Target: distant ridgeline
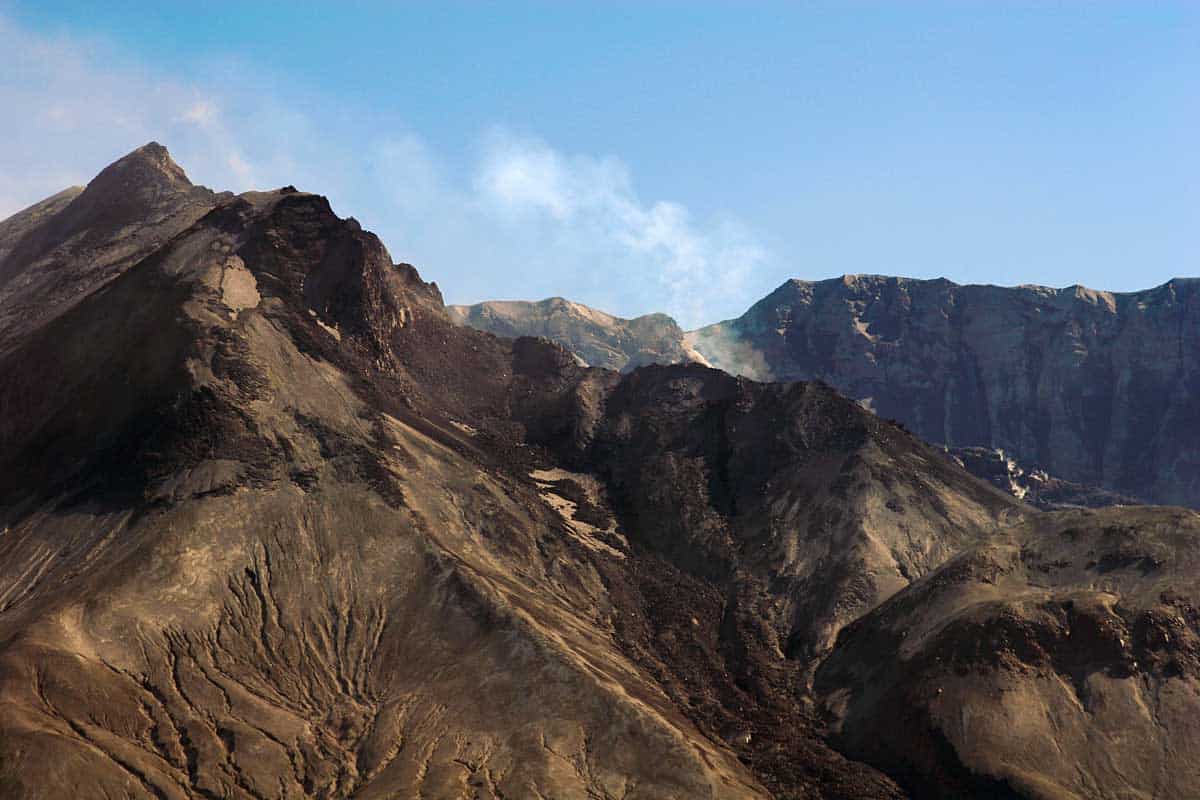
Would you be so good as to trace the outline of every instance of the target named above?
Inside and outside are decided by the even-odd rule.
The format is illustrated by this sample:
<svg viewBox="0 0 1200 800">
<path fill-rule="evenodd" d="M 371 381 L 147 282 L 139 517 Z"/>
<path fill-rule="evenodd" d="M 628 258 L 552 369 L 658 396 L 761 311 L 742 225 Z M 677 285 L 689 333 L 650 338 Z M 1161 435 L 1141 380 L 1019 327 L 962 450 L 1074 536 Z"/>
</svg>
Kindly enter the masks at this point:
<svg viewBox="0 0 1200 800">
<path fill-rule="evenodd" d="M 656 357 L 663 362 L 691 359 L 759 380 L 823 380 L 885 417 L 898 420 L 926 440 L 950 447 L 1000 449 L 1027 465 L 1076 484 L 1101 488 L 1125 499 L 1200 507 L 1200 279 L 1176 279 L 1154 289 L 1122 294 L 1072 288 L 961 286 L 948 281 L 872 276 L 847 276 L 818 282 L 789 280 L 738 318 L 684 333 L 658 314 L 652 336 L 640 338 L 636 324 L 560 300 L 537 303 L 487 303 L 455 309 L 455 319 L 496 333 L 546 336 L 572 349 L 587 362 L 622 370 Z M 595 341 L 605 342 L 604 358 L 595 358 Z"/>
</svg>

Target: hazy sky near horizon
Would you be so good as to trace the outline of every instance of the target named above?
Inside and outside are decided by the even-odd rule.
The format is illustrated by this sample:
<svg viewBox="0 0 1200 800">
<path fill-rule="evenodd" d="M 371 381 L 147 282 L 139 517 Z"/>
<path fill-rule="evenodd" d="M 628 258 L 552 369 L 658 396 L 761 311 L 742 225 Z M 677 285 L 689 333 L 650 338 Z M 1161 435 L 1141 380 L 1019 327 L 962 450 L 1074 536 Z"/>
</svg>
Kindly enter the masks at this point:
<svg viewBox="0 0 1200 800">
<path fill-rule="evenodd" d="M 292 184 L 328 195 L 340 214 L 354 216 L 380 235 L 395 259 L 413 263 L 454 302 L 564 296 L 626 316 L 664 310 L 689 327 L 733 316 L 789 277 L 816 279 L 848 273 L 882 273 L 1000 284 L 1035 283 L 1132 291 L 1200 271 L 1200 3 L 899 3 L 248 3 L 0 2 L 0 218 L 92 174 L 152 138 L 166 145 L 195 182 L 236 191 Z"/>
</svg>

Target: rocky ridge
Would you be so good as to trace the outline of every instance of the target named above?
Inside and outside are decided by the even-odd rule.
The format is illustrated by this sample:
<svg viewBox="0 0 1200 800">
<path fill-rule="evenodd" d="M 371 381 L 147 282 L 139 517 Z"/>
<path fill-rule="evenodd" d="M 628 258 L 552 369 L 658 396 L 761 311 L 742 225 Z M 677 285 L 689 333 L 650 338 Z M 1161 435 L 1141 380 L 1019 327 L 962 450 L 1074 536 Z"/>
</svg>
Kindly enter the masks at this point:
<svg viewBox="0 0 1200 800">
<path fill-rule="evenodd" d="M 691 360 L 758 380 L 822 380 L 883 416 L 900 421 L 924 439 L 955 449 L 1001 450 L 1071 489 L 1068 504 L 1102 505 L 1127 499 L 1200 507 L 1200 463 L 1194 443 L 1200 439 L 1200 279 L 1177 279 L 1154 289 L 1122 295 L 1083 288 L 962 286 L 946 281 L 859 275 L 814 282 L 789 280 L 738 318 L 684 333 L 675 326 L 660 327 L 652 344 L 624 331 L 619 355 L 607 362 L 618 369 L 653 358 L 663 363 Z M 575 304 L 551 326 L 525 313 L 489 315 L 487 302 L 459 318 L 467 324 L 502 335 L 541 335 L 583 354 L 595 324 L 583 320 L 598 313 Z"/>
<path fill-rule="evenodd" d="M 152 141 L 106 168 L 84 188 L 70 188 L 0 223 L 0 340 L 13 341 L 38 329 L 198 220 L 227 195 L 221 196 L 203 187 L 194 186 L 162 146 Z"/>
<path fill-rule="evenodd" d="M 738 318 L 696 331 L 693 344 L 714 366 L 724 367 L 720 350 L 706 349 L 705 342 L 737 341 L 753 351 L 775 380 L 824 380 L 886 417 L 898 419 L 923 438 L 952 447 L 998 448 L 1063 479 L 1158 503 L 1200 506 L 1200 359 L 1200 279 L 1176 279 L 1151 290 L 1121 294 L 1083 288 L 960 286 L 948 281 L 861 275 L 816 282 L 789 280 Z"/>
<path fill-rule="evenodd" d="M 557 342 L 579 356 L 586 365 L 606 368 L 626 372 L 646 364 L 668 364 L 699 360 L 684 345 L 684 334 L 675 321 L 665 314 L 652 314 L 626 320 L 561 298 L 551 298 L 536 302 L 512 301 L 490 301 L 469 306 L 457 305 L 446 306 L 452 321 L 505 337 L 538 336 Z"/>
</svg>

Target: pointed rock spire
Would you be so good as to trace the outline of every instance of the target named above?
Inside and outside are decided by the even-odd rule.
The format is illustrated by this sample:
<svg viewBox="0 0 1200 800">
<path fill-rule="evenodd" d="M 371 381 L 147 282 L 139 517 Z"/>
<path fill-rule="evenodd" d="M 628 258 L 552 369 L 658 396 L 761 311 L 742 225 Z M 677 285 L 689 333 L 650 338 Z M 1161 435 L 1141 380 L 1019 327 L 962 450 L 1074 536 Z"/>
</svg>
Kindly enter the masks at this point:
<svg viewBox="0 0 1200 800">
<path fill-rule="evenodd" d="M 153 200 L 165 193 L 173 193 L 192 189 L 193 185 L 181 167 L 173 161 L 167 149 L 159 143 L 153 141 L 134 150 L 101 171 L 88 185 L 80 199 L 90 195 L 107 197 L 112 201 L 135 196 L 143 200 Z"/>
</svg>

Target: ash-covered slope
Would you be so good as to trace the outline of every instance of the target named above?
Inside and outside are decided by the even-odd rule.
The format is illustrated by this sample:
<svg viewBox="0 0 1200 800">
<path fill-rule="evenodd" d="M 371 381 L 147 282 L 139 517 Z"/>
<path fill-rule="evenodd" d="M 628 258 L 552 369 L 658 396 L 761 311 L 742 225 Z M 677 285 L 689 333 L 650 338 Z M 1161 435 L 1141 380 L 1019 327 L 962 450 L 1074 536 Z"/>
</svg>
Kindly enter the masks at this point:
<svg viewBox="0 0 1200 800">
<path fill-rule="evenodd" d="M 879 415 L 900 420 L 924 439 L 948 445 L 999 448 L 1060 478 L 1156 502 L 1200 507 L 1200 316 L 1200 279 L 1177 279 L 1147 291 L 1119 294 L 1082 288 L 962 286 L 946 281 L 859 275 L 817 282 L 790 280 L 738 318 L 689 333 L 690 344 L 718 368 L 730 368 L 730 341 L 739 360 L 752 353 L 774 380 L 825 380 L 853 398 L 867 401 Z"/>
<path fill-rule="evenodd" d="M 1200 783 L 1200 584 L 1200 514 L 1182 509 L 1144 508 L 1062 512 L 1036 517 L 962 554 L 847 629 L 817 675 L 816 690 L 834 721 L 838 746 L 896 775 L 917 794 L 928 797 L 1077 798 L 1193 798 Z"/>
<path fill-rule="evenodd" d="M 664 314 L 652 314 L 630 319 L 621 318 L 560 298 L 551 298 L 537 302 L 513 301 L 490 301 L 469 306 L 448 306 L 447 311 L 455 322 L 505 337 L 535 336 L 557 342 L 579 356 L 588 365 L 626 372 L 646 364 L 668 364 L 698 360 L 683 347 L 684 333 L 673 319 Z"/>
<path fill-rule="evenodd" d="M 565 532 L 565 522 L 527 475 L 533 461 L 522 444 L 521 411 L 540 417 L 539 401 L 568 396 L 574 383 L 526 385 L 512 343 L 454 327 L 444 316 L 437 291 L 404 265 L 395 266 L 376 238 L 334 215 L 319 196 L 285 191 L 231 197 L 31 335 L 5 338 L 0 391 L 0 787 L 4 797 L 120 796 L 143 797 L 758 797 L 762 786 L 727 750 L 705 739 L 610 635 L 613 606 L 590 551 Z"/>
<path fill-rule="evenodd" d="M 86 252 L 45 239 L 55 259 L 29 265 L 26 299 L 57 291 L 37 270 L 78 277 L 81 294 L 38 325 L 5 330 L 0 365 L 0 781 L 4 796 L 315 797 L 762 797 L 773 780 L 787 793 L 806 792 L 813 781 L 752 770 L 665 687 L 637 643 L 653 609 L 641 601 L 641 540 L 616 520 L 597 479 L 562 469 L 587 469 L 616 373 L 579 368 L 565 351 L 535 340 L 503 340 L 450 323 L 437 290 L 318 196 L 283 190 L 215 198 L 211 210 L 135 258 L 113 260 L 105 280 L 85 280 L 92 253 L 134 252 L 89 230 Z M 810 726 L 791 733 L 839 783 L 827 796 L 896 796 L 892 781 L 827 749 Z M 175 208 L 181 200 L 134 182 L 114 188 Z M 72 201 L 42 222 L 45 230 L 73 230 Z M 717 637 L 723 618 L 706 613 L 696 627 Z M 115 236 L 145 228 L 122 220 Z"/>
<path fill-rule="evenodd" d="M 79 294 L 37 323 L 0 331 L 0 797 L 306 797 L 893 798 L 924 789 L 951 764 L 965 780 L 992 767 L 965 752 L 913 767 L 857 745 L 851 724 L 838 718 L 836 745 L 876 766 L 844 756 L 827 743 L 828 680 L 861 633 L 838 633 L 952 559 L 1024 536 L 1048 517 L 965 473 L 938 451 L 821 384 L 758 384 L 697 365 L 641 368 L 628 375 L 584 367 L 566 350 L 539 339 L 503 339 L 452 323 L 436 289 L 352 221 L 336 218 L 324 198 L 292 190 L 206 197 L 212 208 L 171 233 L 126 219 L 106 241 L 91 222 L 84 251 L 44 237 L 52 257 L 23 268 L 26 302 L 58 291 L 39 271 L 76 277 Z M 155 155 L 156 169 L 113 190 L 195 212 L 196 190 Z M 1113 513 L 1147 542 L 1174 542 L 1178 535 L 1133 509 Z M 846 706 L 870 716 L 876 683 L 833 680 Z M 73 199 L 43 204 L 39 230 L 74 230 Z M 1082 775 L 1105 779 L 1101 760 L 1119 741 L 1094 739 L 1095 759 L 1074 753 Z M 1133 577 L 1108 589 L 1123 603 L 1149 591 Z M 1172 576 L 1172 596 L 1193 597 L 1186 559 Z M 921 742 L 920 718 L 900 717 L 889 732 Z M 87 279 L 87 258 L 116 252 L 101 281 Z M 1001 588 L 1019 597 L 1031 578 L 1022 573 Z M 1158 786 L 1136 776 L 1121 785 L 1148 793 Z M 1197 715 L 1200 704 L 1182 694 L 1177 708 Z M 897 666 L 908 687 L 924 675 Z"/>
</svg>

